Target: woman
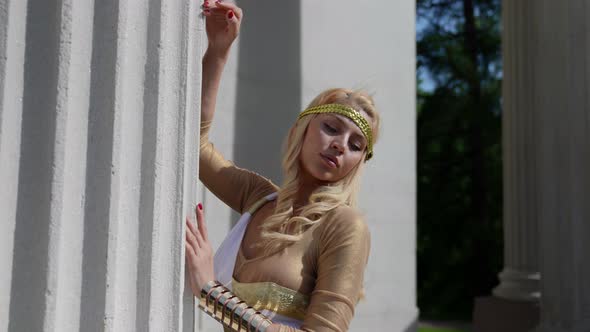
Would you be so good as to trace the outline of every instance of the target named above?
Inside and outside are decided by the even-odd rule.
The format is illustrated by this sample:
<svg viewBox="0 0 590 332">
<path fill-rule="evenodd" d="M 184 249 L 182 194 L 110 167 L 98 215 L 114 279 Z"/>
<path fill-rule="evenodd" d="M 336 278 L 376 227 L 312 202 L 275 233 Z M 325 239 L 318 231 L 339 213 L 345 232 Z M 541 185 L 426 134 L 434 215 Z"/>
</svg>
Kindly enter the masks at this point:
<svg viewBox="0 0 590 332">
<path fill-rule="evenodd" d="M 208 140 L 221 74 L 231 46 L 238 34 L 242 17 L 242 10 L 232 3 L 205 3 L 203 13 L 206 17 L 206 27 L 209 44 L 203 60 L 202 102 L 200 156 L 200 179 L 212 192 L 242 216 L 213 257 L 200 203 L 196 209 L 197 227 L 187 220 L 186 255 L 191 287 L 194 295 L 200 298 L 200 306 L 230 330 L 267 331 L 347 331 L 355 306 L 362 294 L 363 273 L 368 259 L 370 236 L 363 218 L 355 208 L 361 170 L 365 162 L 371 158 L 379 124 L 379 118 L 370 97 L 363 93 L 342 89 L 331 89 L 319 95 L 299 117 L 289 132 L 283 157 L 284 183 L 280 188 L 258 174 L 239 168 L 223 158 Z"/>
</svg>

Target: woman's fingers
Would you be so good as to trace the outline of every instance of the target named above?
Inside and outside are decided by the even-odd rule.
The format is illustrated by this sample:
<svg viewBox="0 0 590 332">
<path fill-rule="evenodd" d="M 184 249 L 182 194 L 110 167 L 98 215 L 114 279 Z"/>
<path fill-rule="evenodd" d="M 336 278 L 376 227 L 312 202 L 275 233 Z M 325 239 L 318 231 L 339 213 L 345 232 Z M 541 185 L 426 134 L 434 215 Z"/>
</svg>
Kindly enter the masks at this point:
<svg viewBox="0 0 590 332">
<path fill-rule="evenodd" d="M 242 18 L 243 14 L 242 10 L 236 5 L 230 2 L 226 2 L 218 1 L 214 3 L 216 7 L 216 8 L 220 8 L 233 11 L 233 12 L 239 21 Z"/>
<path fill-rule="evenodd" d="M 240 25 L 240 19 L 235 15 L 233 11 L 229 11 L 226 16 L 227 23 L 228 25 L 226 30 L 229 34 L 231 37 L 235 38 L 239 35 Z"/>
<path fill-rule="evenodd" d="M 197 219 L 198 230 L 205 241 L 208 241 L 208 233 L 206 223 L 204 219 L 204 217 L 203 208 L 201 203 L 199 203 L 195 209 L 195 212 Z"/>
<path fill-rule="evenodd" d="M 191 244 L 187 241 L 186 243 L 185 241 L 185 246 L 186 256 L 189 261 L 195 257 L 196 257 L 196 253 L 194 249 Z"/>
<path fill-rule="evenodd" d="M 214 16 L 224 17 L 227 13 L 227 10 L 225 9 L 214 7 L 212 8 L 203 8 L 203 12 L 206 12 L 211 15 Z"/>
<path fill-rule="evenodd" d="M 240 27 L 240 23 L 243 16 L 243 13 L 241 9 L 233 3 L 217 1 L 215 3 L 215 7 L 211 7 L 211 9 L 215 8 L 220 10 L 215 10 L 214 12 L 222 11 L 229 26 L 227 31 L 232 32 L 232 35 L 237 36 Z"/>
<path fill-rule="evenodd" d="M 189 221 L 187 224 L 191 232 L 193 237 L 195 240 L 197 244 L 199 249 L 202 249 L 205 245 L 205 241 L 200 231 L 195 224 Z"/>
<path fill-rule="evenodd" d="M 232 18 L 229 16 L 234 16 L 238 21 L 242 19 L 243 14 L 242 10 L 234 4 L 230 3 L 216 2 L 210 2 L 206 1 L 202 6 L 203 11 L 207 11 L 211 14 L 219 14 L 223 16 L 228 16 L 228 18 Z"/>
<path fill-rule="evenodd" d="M 197 256 L 195 248 L 193 246 L 192 241 L 188 238 L 190 237 L 189 232 L 191 232 L 187 230 L 187 234 L 185 242 L 185 253 L 186 253 L 185 257 L 190 268 L 191 266 L 192 268 L 192 262 Z"/>
<path fill-rule="evenodd" d="M 186 219 L 187 228 L 186 233 L 186 240 L 192 245 L 195 250 L 196 251 L 201 248 L 201 244 L 199 240 L 198 230 L 190 221 L 188 217 Z"/>
</svg>

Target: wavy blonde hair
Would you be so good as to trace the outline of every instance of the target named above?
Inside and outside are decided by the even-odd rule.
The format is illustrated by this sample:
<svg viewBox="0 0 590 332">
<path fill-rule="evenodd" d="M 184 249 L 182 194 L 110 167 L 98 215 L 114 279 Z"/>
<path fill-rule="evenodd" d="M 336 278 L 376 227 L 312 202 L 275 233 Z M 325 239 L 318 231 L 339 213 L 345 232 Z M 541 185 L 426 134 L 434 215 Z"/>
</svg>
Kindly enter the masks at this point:
<svg viewBox="0 0 590 332">
<path fill-rule="evenodd" d="M 278 192 L 278 196 L 273 214 L 267 218 L 261 227 L 261 236 L 263 240 L 260 245 L 264 247 L 265 254 L 270 254 L 299 240 L 306 229 L 322 220 L 326 213 L 342 205 L 356 207 L 358 192 L 360 188 L 360 179 L 364 163 L 364 156 L 358 164 L 341 180 L 319 187 L 310 195 L 308 204 L 304 206 L 299 215 L 295 216 L 293 207 L 300 184 L 301 167 L 300 162 L 300 156 L 306 131 L 309 124 L 317 115 L 308 115 L 295 122 L 290 131 L 283 148 L 284 153 L 282 162 L 284 181 Z M 334 88 L 322 92 L 309 104 L 307 108 L 325 104 L 336 103 L 351 106 L 357 110 L 366 112 L 369 118 L 373 132 L 373 145 L 376 141 L 379 133 L 380 118 L 375 108 L 374 102 L 371 96 L 364 92 L 340 88 Z"/>
</svg>

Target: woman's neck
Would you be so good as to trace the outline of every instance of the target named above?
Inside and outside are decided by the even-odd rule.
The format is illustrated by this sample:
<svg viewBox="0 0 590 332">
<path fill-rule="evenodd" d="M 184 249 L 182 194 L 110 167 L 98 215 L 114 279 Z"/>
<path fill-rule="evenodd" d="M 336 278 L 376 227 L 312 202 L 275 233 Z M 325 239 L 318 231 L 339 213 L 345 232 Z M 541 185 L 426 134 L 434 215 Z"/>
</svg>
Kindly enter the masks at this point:
<svg viewBox="0 0 590 332">
<path fill-rule="evenodd" d="M 293 208 L 294 210 L 298 210 L 302 208 L 309 203 L 309 198 L 313 192 L 317 187 L 306 186 L 301 188 L 300 189 L 296 195 L 296 196 L 295 200 L 293 204 Z"/>
<path fill-rule="evenodd" d="M 304 172 L 300 177 L 300 186 L 295 199 L 293 206 L 294 211 L 299 210 L 309 203 L 309 198 L 314 191 L 321 186 L 325 185 L 325 183 L 316 179 L 312 176 Z"/>
</svg>

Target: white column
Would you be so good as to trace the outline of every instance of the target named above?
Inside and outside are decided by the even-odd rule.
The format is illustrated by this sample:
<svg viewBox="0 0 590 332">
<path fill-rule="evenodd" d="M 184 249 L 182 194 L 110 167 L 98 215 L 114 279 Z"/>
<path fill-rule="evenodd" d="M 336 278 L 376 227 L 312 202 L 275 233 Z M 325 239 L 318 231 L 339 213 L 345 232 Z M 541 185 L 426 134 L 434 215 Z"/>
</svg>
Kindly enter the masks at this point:
<svg viewBox="0 0 590 332">
<path fill-rule="evenodd" d="M 538 246 L 538 202 L 536 198 L 538 166 L 536 156 L 536 151 L 538 130 L 536 122 L 537 113 L 534 104 L 534 63 L 530 60 L 535 57 L 535 43 L 533 22 L 530 11 L 535 2 L 531 0 L 513 1 L 507 0 L 502 3 L 503 32 L 502 39 L 504 76 L 502 89 L 503 109 L 502 117 L 503 125 L 502 137 L 503 141 L 503 174 L 504 270 L 499 274 L 500 284 L 492 291 L 495 296 L 510 300 L 538 302 L 540 295 L 539 287 Z"/>
<path fill-rule="evenodd" d="M 590 132 L 590 40 L 590 4 L 584 0 L 557 1 L 541 0 L 535 3 L 534 9 L 538 39 L 534 60 L 536 68 L 535 80 L 536 84 L 535 102 L 539 118 L 538 125 L 538 143 L 534 146 L 538 151 L 538 162 L 540 166 L 538 176 L 539 216 L 541 236 L 541 322 L 538 332 L 575 332 L 590 331 Z"/>
<path fill-rule="evenodd" d="M 194 209 L 196 195 L 198 116 L 200 85 L 200 45 L 203 34 L 202 22 L 197 18 L 199 3 L 186 1 L 94 0 L 28 1 L 0 0 L 0 132 L 1 234 L 0 263 L 4 270 L 0 279 L 0 331 L 192 331 L 194 323 L 192 296 L 185 295 L 183 243 L 184 216 Z"/>
<path fill-rule="evenodd" d="M 536 56 L 535 23 L 531 8 L 535 6 L 535 0 L 510 1 L 504 0 L 502 4 L 502 51 L 503 65 L 502 106 L 503 193 L 504 268 L 499 274 L 500 284 L 492 291 L 493 296 L 478 297 L 475 301 L 473 320 L 474 332 L 520 332 L 532 330 L 539 322 L 540 277 L 538 240 L 539 206 L 537 195 L 538 185 L 538 166 L 537 149 L 539 132 L 537 122 L 538 113 L 535 107 L 535 64 L 530 60 Z"/>
<path fill-rule="evenodd" d="M 0 266 L 3 270 L 0 274 L 0 331 L 7 331 L 9 318 L 12 275 L 13 256 L 14 236 L 16 217 L 16 210 L 19 170 L 22 112 L 23 82 L 23 71 L 24 61 L 26 25 L 24 20 L 19 18 L 26 17 L 27 0 L 0 0 L 0 182 L 2 186 L 0 193 Z"/>
</svg>

